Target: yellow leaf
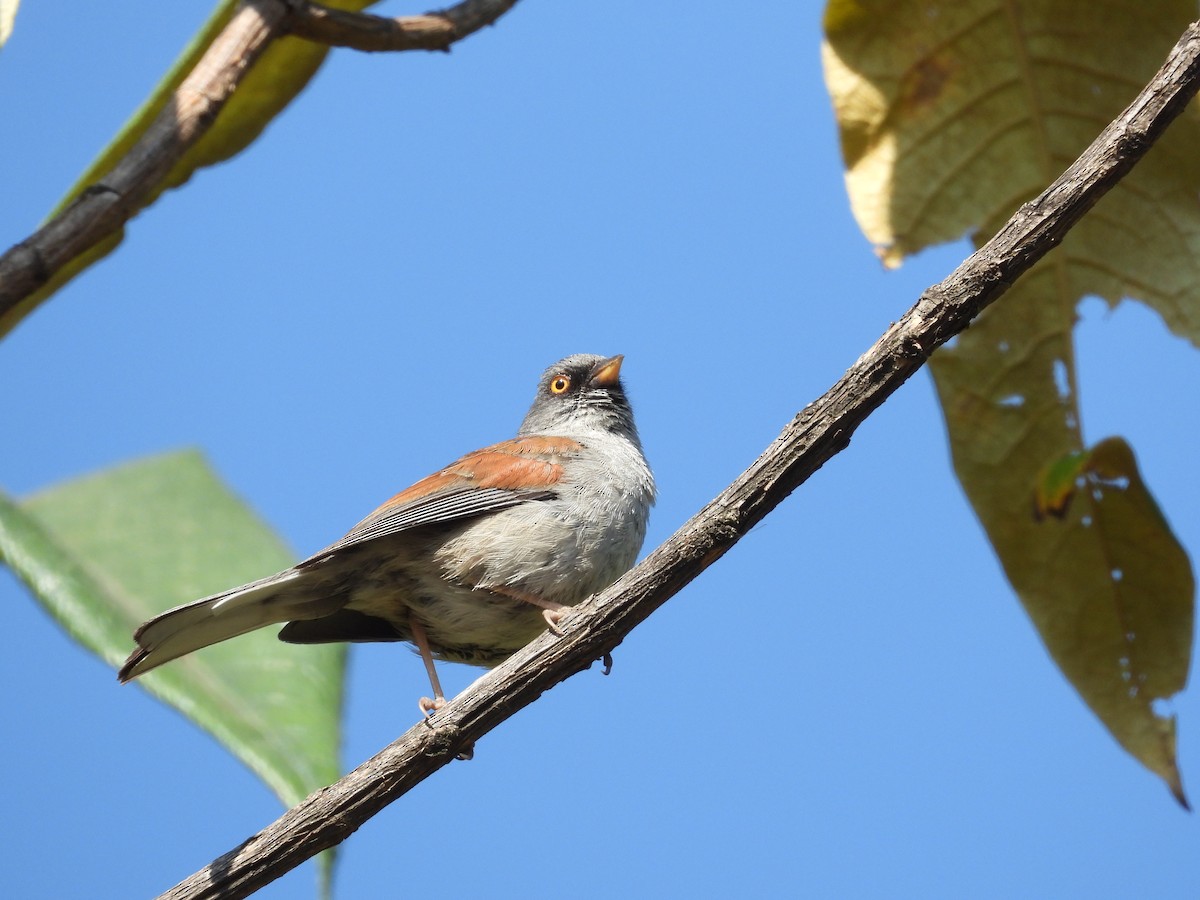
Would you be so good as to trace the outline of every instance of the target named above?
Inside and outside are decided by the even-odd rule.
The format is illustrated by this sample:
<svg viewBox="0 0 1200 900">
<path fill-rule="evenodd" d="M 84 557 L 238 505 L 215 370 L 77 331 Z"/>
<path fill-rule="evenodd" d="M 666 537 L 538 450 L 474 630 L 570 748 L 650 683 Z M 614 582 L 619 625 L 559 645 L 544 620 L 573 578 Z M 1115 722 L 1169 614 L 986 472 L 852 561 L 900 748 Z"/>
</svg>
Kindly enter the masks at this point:
<svg viewBox="0 0 1200 900">
<path fill-rule="evenodd" d="M 4 45 L 12 33 L 19 0 L 0 0 L 0 48 Z"/>
<path fill-rule="evenodd" d="M 1175 332 L 1196 342 L 1200 337 L 1200 117 L 1194 103 L 1138 167 L 1098 204 L 1056 250 L 932 362 L 959 477 L 1029 615 L 1059 666 L 1121 744 L 1166 782 L 1183 802 L 1174 744 L 1174 719 L 1161 715 L 1157 704 L 1184 686 L 1190 661 L 1194 587 L 1190 565 L 1145 486 L 1123 441 L 1107 441 L 1086 452 L 1080 430 L 1072 331 L 1077 303 L 1090 294 L 1114 304 L 1130 296 L 1154 307 Z M 1100 4 L 1071 0 L 899 0 L 830 0 L 826 13 L 825 71 L 841 132 L 848 190 L 859 225 L 889 266 L 929 245 L 970 234 L 981 244 L 1024 202 L 1056 178 L 1148 81 L 1195 13 L 1194 3 L 1177 0 Z"/>
</svg>

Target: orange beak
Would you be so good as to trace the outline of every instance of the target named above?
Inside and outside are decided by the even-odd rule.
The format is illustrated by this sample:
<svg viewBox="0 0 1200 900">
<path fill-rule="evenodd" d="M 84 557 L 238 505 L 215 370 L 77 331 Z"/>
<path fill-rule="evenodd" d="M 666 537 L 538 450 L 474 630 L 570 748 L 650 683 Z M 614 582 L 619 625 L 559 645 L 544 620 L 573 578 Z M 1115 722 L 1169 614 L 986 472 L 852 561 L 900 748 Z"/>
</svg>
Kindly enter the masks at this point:
<svg viewBox="0 0 1200 900">
<path fill-rule="evenodd" d="M 594 372 L 590 380 L 592 384 L 605 387 L 618 385 L 620 369 L 623 361 L 623 355 L 616 355 L 600 363 Z"/>
</svg>

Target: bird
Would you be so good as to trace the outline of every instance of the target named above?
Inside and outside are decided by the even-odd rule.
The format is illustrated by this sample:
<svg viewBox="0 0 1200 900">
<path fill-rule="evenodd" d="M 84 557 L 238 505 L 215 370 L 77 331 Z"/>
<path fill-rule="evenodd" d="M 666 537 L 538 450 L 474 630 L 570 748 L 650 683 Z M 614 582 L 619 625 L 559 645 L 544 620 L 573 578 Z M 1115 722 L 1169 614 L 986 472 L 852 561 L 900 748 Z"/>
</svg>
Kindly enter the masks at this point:
<svg viewBox="0 0 1200 900">
<path fill-rule="evenodd" d="M 613 582 L 633 565 L 642 546 L 657 491 L 620 375 L 624 357 L 575 354 L 558 361 L 541 374 L 533 402 L 514 437 L 471 452 L 392 497 L 335 543 L 284 571 L 169 610 L 136 628 L 136 646 L 117 674 L 121 684 L 193 651 L 271 625 L 283 625 L 277 637 L 288 643 L 404 641 L 414 645 L 424 664 L 434 697 L 421 697 L 417 704 L 426 717 L 446 704 L 434 660 L 465 663 L 490 668 L 501 663 L 548 627 L 554 630 L 565 611 Z"/>
</svg>

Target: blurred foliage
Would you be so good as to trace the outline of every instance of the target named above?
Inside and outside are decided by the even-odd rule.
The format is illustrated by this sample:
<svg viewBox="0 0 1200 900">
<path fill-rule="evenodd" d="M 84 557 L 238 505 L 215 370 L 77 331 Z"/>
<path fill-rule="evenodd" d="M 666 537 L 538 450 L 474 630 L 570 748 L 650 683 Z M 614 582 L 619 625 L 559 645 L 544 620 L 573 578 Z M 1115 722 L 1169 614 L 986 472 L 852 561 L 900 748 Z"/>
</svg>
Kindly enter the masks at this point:
<svg viewBox="0 0 1200 900">
<path fill-rule="evenodd" d="M 329 50 L 325 45 L 286 36 L 271 43 L 221 111 L 208 131 L 195 143 L 147 197 L 142 208 L 149 207 L 165 190 L 183 185 L 198 169 L 227 160 L 249 146 L 273 119 L 299 94 L 322 64 Z M 143 135 L 164 108 L 172 101 L 173 94 L 228 22 L 238 4 L 237 0 L 222 0 L 147 99 L 49 214 L 57 214 L 91 185 L 101 180 Z M 84 270 L 113 251 L 124 240 L 124 227 L 61 267 L 43 287 L 0 318 L 0 337 L 10 331 L 30 312 Z M 373 5 L 377 0 L 326 0 L 325 6 L 357 11 Z M 3 0 L 0 0 L 0 34 L 3 27 Z"/>
<path fill-rule="evenodd" d="M 14 25 L 15 18 L 19 4 L 19 0 L 0 0 L 0 49 L 5 44 L 12 33 Z"/>
<path fill-rule="evenodd" d="M 139 624 L 166 609 L 278 571 L 295 561 L 273 532 L 218 480 L 198 453 L 182 452 L 138 461 L 51 488 L 19 504 L 0 496 L 0 555 L 69 634 L 116 668 L 133 648 L 132 632 Z M 344 645 L 295 646 L 282 643 L 265 629 L 194 653 L 140 677 L 137 682 L 209 731 L 260 776 L 289 807 L 339 777 L 340 707 L 346 656 Z"/>
<path fill-rule="evenodd" d="M 1195 588 L 1190 563 L 1138 474 L 1131 449 L 1117 438 L 1087 448 L 1081 430 L 1072 332 L 1080 299 L 1097 295 L 1113 305 L 1128 297 L 1151 305 L 1174 331 L 1195 343 L 1200 332 L 1200 209 L 1194 201 L 1200 180 L 1200 117 L 1194 103 L 1139 165 L 1072 230 L 1064 242 L 932 361 L 957 473 L 1017 593 L 1058 666 L 1122 745 L 1162 779 L 1186 805 L 1175 755 L 1175 721 L 1159 705 L 1185 686 L 1191 652 Z M 825 71 L 840 129 L 850 202 L 861 227 L 889 267 L 932 244 L 971 234 L 978 247 L 1018 208 L 1054 180 L 1148 82 L 1196 11 L 1184 0 L 1090 3 L 1079 0 L 965 0 L 830 0 L 826 12 Z"/>
</svg>

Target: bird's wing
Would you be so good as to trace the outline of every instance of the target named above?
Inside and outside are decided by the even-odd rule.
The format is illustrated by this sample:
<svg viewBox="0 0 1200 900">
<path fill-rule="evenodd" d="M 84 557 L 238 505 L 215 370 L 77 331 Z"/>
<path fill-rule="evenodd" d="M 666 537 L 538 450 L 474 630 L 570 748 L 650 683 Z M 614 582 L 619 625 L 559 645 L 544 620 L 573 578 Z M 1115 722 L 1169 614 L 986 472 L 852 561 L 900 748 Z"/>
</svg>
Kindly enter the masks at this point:
<svg viewBox="0 0 1200 900">
<path fill-rule="evenodd" d="M 556 486 L 563 477 L 563 462 L 581 451 L 583 446 L 567 437 L 527 436 L 502 442 L 469 454 L 396 495 L 356 526 L 343 538 L 301 563 L 299 568 L 314 565 L 341 551 L 363 543 L 418 527 L 448 523 L 492 513 L 524 503 L 557 497 Z"/>
</svg>

